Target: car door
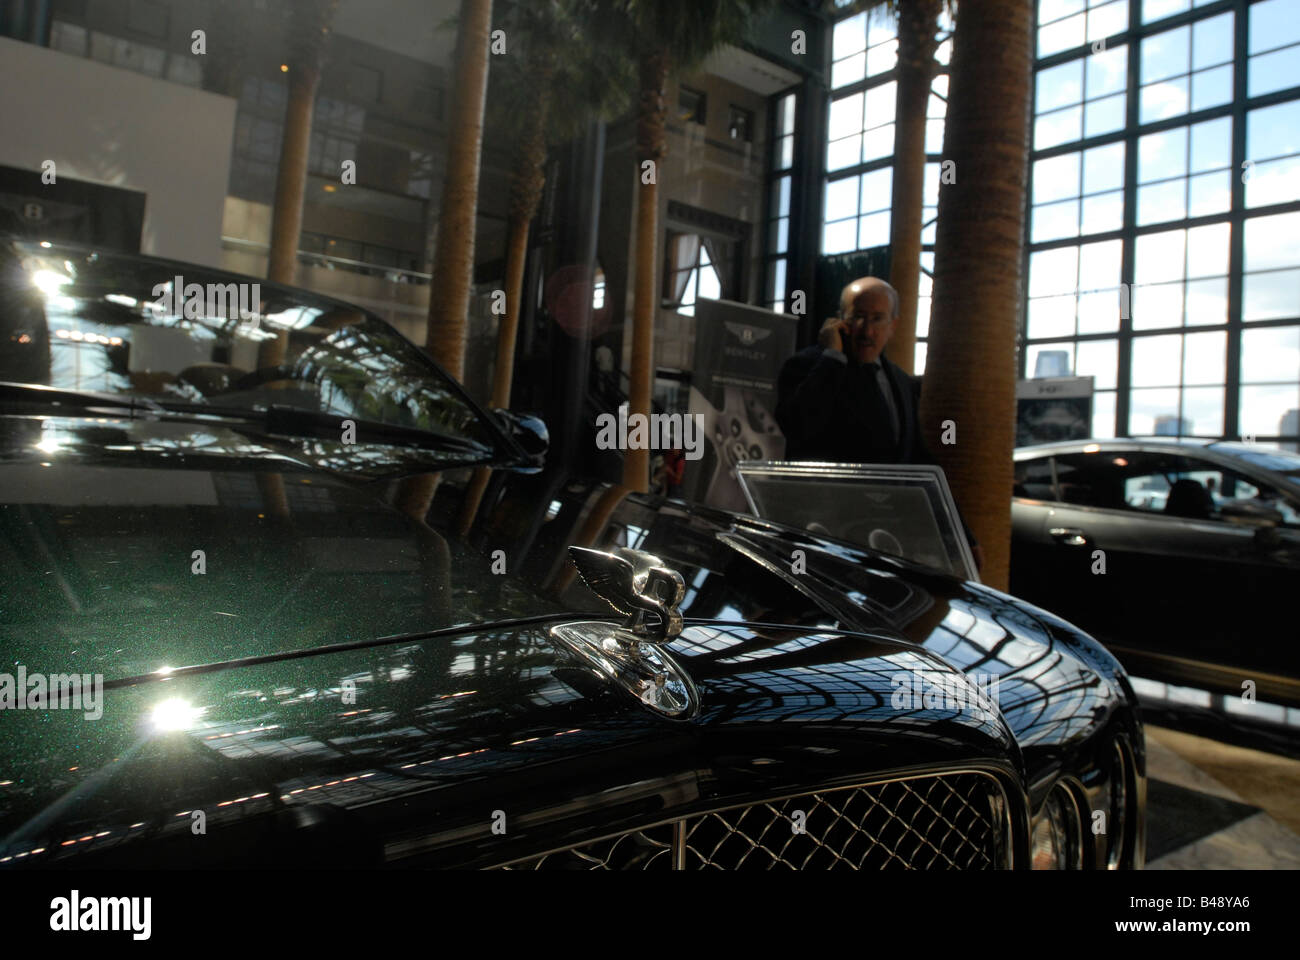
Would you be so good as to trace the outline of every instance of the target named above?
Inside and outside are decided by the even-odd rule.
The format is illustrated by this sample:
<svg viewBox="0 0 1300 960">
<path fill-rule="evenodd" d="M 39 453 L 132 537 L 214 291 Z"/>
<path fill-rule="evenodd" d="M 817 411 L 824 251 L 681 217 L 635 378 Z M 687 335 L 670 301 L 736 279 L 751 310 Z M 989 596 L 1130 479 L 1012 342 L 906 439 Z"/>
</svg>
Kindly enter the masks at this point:
<svg viewBox="0 0 1300 960">
<path fill-rule="evenodd" d="M 1256 474 L 1249 475 L 1208 458 L 1191 453 L 1180 459 L 1178 477 L 1205 485 L 1214 501 L 1213 532 L 1191 546 L 1202 556 L 1208 556 L 1223 576 L 1223 585 L 1231 593 L 1221 594 L 1211 621 L 1218 626 L 1213 636 L 1200 623 L 1191 627 L 1184 643 L 1212 661 L 1240 670 L 1300 678 L 1300 661 L 1293 644 L 1297 623 L 1294 591 L 1300 582 L 1300 504 Z M 1269 507 L 1278 513 L 1280 524 L 1255 524 L 1234 516 L 1228 505 L 1238 503 Z"/>
<path fill-rule="evenodd" d="M 1056 499 L 1052 459 L 1050 454 L 1016 461 L 1011 511 L 1012 536 L 1009 592 L 1054 612 L 1063 599 L 1058 593 L 1062 582 L 1050 567 L 1059 557 L 1054 542 L 1047 534 L 1049 513 Z"/>
<path fill-rule="evenodd" d="M 1125 500 L 1125 473 L 1136 465 L 1142 469 L 1137 448 L 1102 451 L 1059 453 L 1050 460 L 1055 497 L 1037 508 L 1042 516 L 1037 527 L 1024 527 L 1024 535 L 1039 546 L 1012 561 L 1030 568 L 1023 576 L 1034 589 L 1021 595 L 1074 622 L 1105 641 L 1150 631 L 1152 621 L 1142 608 L 1132 610 L 1133 602 L 1143 596 L 1142 579 L 1167 579 L 1167 573 L 1144 562 L 1140 540 L 1126 528 L 1135 519 Z M 1159 463 L 1150 463 L 1151 472 L 1158 472 Z"/>
<path fill-rule="evenodd" d="M 1230 521 L 1219 512 L 1224 490 L 1236 486 L 1249 497 L 1259 488 L 1244 488 L 1244 479 L 1208 461 L 1173 451 L 1160 452 L 1135 448 L 1060 455 L 1053 460 L 1061 500 L 1049 512 L 1047 534 L 1061 549 L 1050 565 L 1071 585 L 1059 612 L 1095 633 L 1139 675 L 1204 684 L 1212 672 L 1223 678 L 1222 689 L 1237 684 L 1242 671 L 1284 673 L 1287 652 L 1281 644 L 1260 641 L 1266 625 L 1282 615 L 1288 572 L 1272 539 L 1256 527 Z"/>
</svg>

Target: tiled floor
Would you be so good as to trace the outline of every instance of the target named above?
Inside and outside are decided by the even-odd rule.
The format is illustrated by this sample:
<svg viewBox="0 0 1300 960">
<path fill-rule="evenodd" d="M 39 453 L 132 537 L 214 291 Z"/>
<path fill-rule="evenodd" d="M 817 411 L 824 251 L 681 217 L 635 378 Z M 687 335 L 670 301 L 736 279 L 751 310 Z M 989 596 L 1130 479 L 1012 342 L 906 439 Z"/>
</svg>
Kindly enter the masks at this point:
<svg viewBox="0 0 1300 960">
<path fill-rule="evenodd" d="M 1300 761 L 1214 741 L 1159 727 L 1146 726 L 1149 780 L 1161 782 L 1152 791 L 1146 815 L 1154 833 L 1178 845 L 1166 851 L 1149 847 L 1148 869 L 1300 869 Z M 1207 798 L 1201 805 L 1187 791 L 1195 791 Z M 1254 814 L 1235 805 L 1239 803 L 1255 809 Z"/>
</svg>

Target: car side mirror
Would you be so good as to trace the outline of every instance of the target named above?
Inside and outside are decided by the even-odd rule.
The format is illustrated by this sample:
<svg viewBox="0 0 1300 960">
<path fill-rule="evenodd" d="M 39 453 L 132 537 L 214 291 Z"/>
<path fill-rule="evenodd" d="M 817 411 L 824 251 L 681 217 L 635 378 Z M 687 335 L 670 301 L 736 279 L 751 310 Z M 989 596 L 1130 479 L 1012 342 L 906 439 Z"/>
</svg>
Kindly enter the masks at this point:
<svg viewBox="0 0 1300 960">
<path fill-rule="evenodd" d="M 1255 500 L 1247 499 L 1225 500 L 1218 508 L 1223 519 L 1239 524 L 1258 527 L 1271 527 L 1281 525 L 1284 520 L 1283 514 L 1275 508 Z"/>
<path fill-rule="evenodd" d="M 541 470 L 549 445 L 549 433 L 543 420 L 537 416 L 525 413 L 516 413 L 500 408 L 492 409 L 492 414 L 506 433 L 523 451 L 528 456 L 529 462 L 518 469 L 522 472 L 537 472 Z"/>
</svg>

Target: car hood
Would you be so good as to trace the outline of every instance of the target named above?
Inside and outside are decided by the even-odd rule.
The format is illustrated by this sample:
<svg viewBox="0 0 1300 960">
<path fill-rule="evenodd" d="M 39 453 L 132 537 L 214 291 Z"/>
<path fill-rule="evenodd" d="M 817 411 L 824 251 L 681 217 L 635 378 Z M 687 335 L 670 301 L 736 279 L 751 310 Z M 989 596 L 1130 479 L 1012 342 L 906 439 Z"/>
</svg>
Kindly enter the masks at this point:
<svg viewBox="0 0 1300 960">
<path fill-rule="evenodd" d="M 7 710 L 1 730 L 0 833 L 12 857 L 130 844 L 135 830 L 185 843 L 193 810 L 234 824 L 287 816 L 359 817 L 379 803 L 386 825 L 414 817 L 524 791 L 562 805 L 574 771 L 593 795 L 653 781 L 650 798 L 627 796 L 629 818 L 665 801 L 666 783 L 700 804 L 801 784 L 863 773 L 951 765 L 983 757 L 1032 789 L 1110 726 L 1134 723 L 1128 683 L 1114 658 L 1071 626 L 993 590 L 752 518 L 644 496 L 561 473 L 441 475 L 426 524 L 395 509 L 402 483 L 368 481 L 350 462 L 390 455 L 315 441 L 264 446 L 214 426 L 196 448 L 192 428 L 136 421 L 0 417 L 0 643 L 7 673 L 103 675 L 101 717 L 68 710 Z M 701 689 L 702 711 L 688 723 L 656 717 L 623 691 L 603 685 L 549 642 L 550 624 L 613 613 L 577 579 L 566 546 L 628 545 L 657 554 L 686 580 L 686 631 L 670 648 Z M 972 696 L 958 705 L 921 696 L 943 677 Z M 390 858 L 429 832 L 392 828 L 383 840 Z M 996 709 L 972 706 L 992 682 Z M 899 705 L 900 675 L 917 698 Z M 464 828 L 451 812 L 445 829 Z M 792 570 L 796 550 L 807 570 Z"/>
</svg>

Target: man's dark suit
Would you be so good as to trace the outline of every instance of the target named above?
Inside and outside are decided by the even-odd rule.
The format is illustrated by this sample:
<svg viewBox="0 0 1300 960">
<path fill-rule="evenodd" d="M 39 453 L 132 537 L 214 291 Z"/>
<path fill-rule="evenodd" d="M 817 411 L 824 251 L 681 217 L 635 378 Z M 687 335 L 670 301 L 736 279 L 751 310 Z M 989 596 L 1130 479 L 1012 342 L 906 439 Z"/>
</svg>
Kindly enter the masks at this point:
<svg viewBox="0 0 1300 960">
<path fill-rule="evenodd" d="M 827 355 L 823 347 L 814 343 L 787 360 L 779 373 L 776 418 L 786 438 L 785 460 L 821 461 L 846 463 L 905 464 L 933 464 L 937 462 L 922 437 L 919 421 L 921 380 L 902 371 L 881 355 L 879 362 L 890 385 L 900 429 L 895 441 L 893 422 L 875 377 L 867 376 L 863 366 Z M 979 545 L 959 511 L 958 518 L 973 549 Z"/>
<path fill-rule="evenodd" d="M 858 463 L 932 463 L 936 462 L 921 436 L 918 413 L 921 382 L 893 365 L 882 355 L 879 362 L 890 385 L 899 424 L 899 437 L 895 440 L 893 422 L 876 380 L 858 364 L 830 356 L 816 343 L 791 357 L 782 367 L 778 381 L 778 401 L 775 416 L 786 438 L 786 459 Z"/>
</svg>

